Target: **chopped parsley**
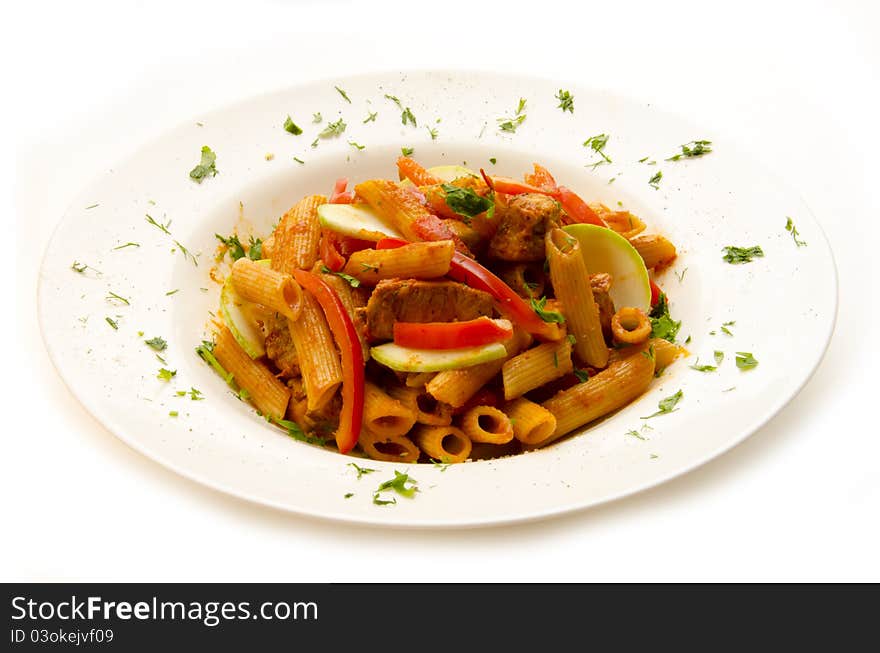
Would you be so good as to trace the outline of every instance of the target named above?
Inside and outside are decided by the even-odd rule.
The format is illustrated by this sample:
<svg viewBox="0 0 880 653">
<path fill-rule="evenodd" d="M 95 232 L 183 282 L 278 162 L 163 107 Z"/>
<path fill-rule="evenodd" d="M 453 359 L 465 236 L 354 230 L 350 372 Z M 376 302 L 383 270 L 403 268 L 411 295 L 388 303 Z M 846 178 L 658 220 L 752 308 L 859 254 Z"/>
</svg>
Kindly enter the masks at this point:
<svg viewBox="0 0 880 653">
<path fill-rule="evenodd" d="M 494 165 L 497 163 L 497 159 L 494 157 L 490 157 L 492 158 L 489 158 L 490 163 Z"/>
<path fill-rule="evenodd" d="M 645 417 L 641 417 L 641 419 L 649 419 L 658 416 L 667 414 L 675 411 L 677 405 L 683 397 L 683 391 L 679 389 L 676 393 L 661 400 L 658 404 L 659 411 Z"/>
<path fill-rule="evenodd" d="M 226 371 L 213 354 L 214 343 L 210 341 L 203 341 L 202 344 L 195 348 L 195 352 L 219 374 L 233 390 L 237 390 L 232 373 Z"/>
<path fill-rule="evenodd" d="M 374 493 L 373 498 L 373 503 L 376 505 L 388 505 L 397 504 L 396 499 L 392 497 L 390 500 L 385 500 L 381 499 L 379 493 Z"/>
<path fill-rule="evenodd" d="M 517 128 L 523 123 L 526 118 L 526 114 L 524 112 L 526 106 L 526 102 L 525 98 L 520 98 L 518 104 L 515 114 L 512 118 L 507 118 L 505 117 L 497 119 L 500 131 L 510 133 L 515 133 Z"/>
<path fill-rule="evenodd" d="M 379 271 L 379 267 L 375 265 L 369 264 L 365 262 L 362 262 L 361 265 L 363 271 L 372 271 L 377 272 Z"/>
<path fill-rule="evenodd" d="M 659 184 L 663 176 L 662 170 L 658 170 L 649 180 L 648 184 L 656 189 L 659 188 Z"/>
<path fill-rule="evenodd" d="M 169 412 L 169 416 L 172 417 L 178 417 L 179 414 L 178 411 L 174 410 L 170 411 Z"/>
<path fill-rule="evenodd" d="M 199 390 L 193 387 L 191 387 L 188 393 L 192 401 L 204 400 L 203 393 Z M 244 390 L 242 390 L 242 393 L 247 392 Z"/>
<path fill-rule="evenodd" d="M 129 247 L 140 247 L 139 243 L 132 242 L 128 242 L 128 243 L 123 244 L 113 248 L 113 252 L 114 251 L 122 249 Z"/>
<path fill-rule="evenodd" d="M 167 347 L 167 342 L 163 338 L 159 337 L 155 337 L 144 341 L 147 345 L 156 351 L 164 351 Z"/>
<path fill-rule="evenodd" d="M 350 140 L 349 142 L 348 140 L 348 144 L 360 151 L 365 150 L 366 146 Z"/>
<path fill-rule="evenodd" d="M 166 234 L 170 235 L 171 233 L 168 228 L 172 222 L 170 220 L 165 224 L 158 223 L 153 217 L 148 214 L 145 214 L 147 222 L 152 225 L 159 229 Z"/>
<path fill-rule="evenodd" d="M 163 367 L 158 371 L 157 378 L 163 381 L 168 382 L 174 377 L 176 376 L 177 372 L 176 370 L 170 370 Z"/>
<path fill-rule="evenodd" d="M 436 140 L 438 136 L 438 130 L 435 128 L 427 127 L 426 125 L 426 129 L 431 137 L 432 140 Z"/>
<path fill-rule="evenodd" d="M 346 465 L 352 467 L 356 470 L 357 474 L 357 478 L 359 479 L 365 474 L 373 473 L 379 470 L 371 468 L 366 468 L 358 466 L 357 464 L 352 462 Z"/>
<path fill-rule="evenodd" d="M 368 116 L 361 123 L 365 124 L 369 122 L 375 122 L 376 118 L 377 118 L 378 112 L 368 112 Z"/>
<path fill-rule="evenodd" d="M 646 438 L 640 434 L 637 430 L 633 429 L 629 430 L 625 434 L 631 436 L 643 441 L 646 441 Z"/>
<path fill-rule="evenodd" d="M 271 421 L 287 430 L 288 436 L 296 440 L 311 444 L 322 446 L 326 445 L 327 439 L 311 436 L 306 434 L 297 423 L 289 420 L 271 418 Z"/>
<path fill-rule="evenodd" d="M 583 383 L 588 381 L 590 377 L 589 372 L 585 369 L 583 370 L 579 369 L 575 369 L 574 374 L 578 380 L 579 383 Z"/>
<path fill-rule="evenodd" d="M 96 203 L 85 207 L 85 210 L 89 210 L 98 207 L 99 205 L 100 204 Z"/>
<path fill-rule="evenodd" d="M 381 503 L 378 502 L 380 493 L 388 491 L 393 491 L 402 496 L 408 498 L 412 498 L 418 490 L 416 480 L 412 478 L 406 473 L 402 473 L 394 470 L 395 478 L 382 482 L 375 491 L 373 499 L 377 505 L 383 505 L 396 501 Z"/>
<path fill-rule="evenodd" d="M 384 97 L 392 101 L 402 110 L 403 108 L 401 101 L 395 96 L 389 94 L 385 94 Z"/>
<path fill-rule="evenodd" d="M 219 173 L 216 167 L 216 155 L 211 148 L 204 145 L 201 149 L 201 161 L 190 172 L 188 176 L 200 184 L 206 176 L 215 176 Z"/>
<path fill-rule="evenodd" d="M 724 358 L 724 354 L 722 351 L 714 350 L 713 355 L 716 365 L 719 365 L 723 362 Z"/>
<path fill-rule="evenodd" d="M 754 357 L 752 353 L 746 352 L 736 352 L 736 365 L 740 370 L 747 371 L 755 368 L 759 363 Z"/>
<path fill-rule="evenodd" d="M 679 283 L 682 283 L 686 273 L 687 272 L 689 268 L 685 268 L 685 269 L 680 272 L 682 273 L 680 273 L 676 271 L 675 274 L 679 281 Z"/>
<path fill-rule="evenodd" d="M 334 86 L 335 90 L 345 99 L 345 101 L 351 104 L 351 101 L 346 92 L 341 88 L 337 86 Z"/>
<path fill-rule="evenodd" d="M 294 135 L 301 135 L 304 131 L 292 121 L 292 120 L 289 114 L 285 120 L 283 124 L 283 128 L 288 132 Z"/>
<path fill-rule="evenodd" d="M 545 307 L 547 300 L 546 296 L 539 299 L 532 298 L 529 303 L 531 307 L 535 312 L 544 322 L 553 323 L 565 323 L 565 316 L 559 311 L 546 310 Z"/>
<path fill-rule="evenodd" d="M 743 264 L 751 262 L 755 258 L 764 257 L 764 252 L 760 246 L 745 247 L 731 246 L 726 246 L 721 250 L 725 253 L 722 259 L 731 264 Z"/>
<path fill-rule="evenodd" d="M 414 153 L 414 148 L 410 147 L 402 147 L 401 150 L 403 156 L 410 156 Z"/>
<path fill-rule="evenodd" d="M 449 458 L 447 456 L 443 456 L 439 461 L 433 458 L 429 458 L 430 462 L 442 472 L 445 472 L 450 466 Z"/>
<path fill-rule="evenodd" d="M 323 120 L 322 114 L 319 112 L 317 112 L 313 114 L 312 122 L 315 124 L 320 124 Z"/>
<path fill-rule="evenodd" d="M 318 135 L 318 138 L 324 139 L 339 136 L 345 131 L 347 126 L 343 119 L 339 118 L 337 121 L 329 123 Z"/>
<path fill-rule="evenodd" d="M 225 246 L 227 247 L 227 251 L 231 259 L 235 261 L 246 256 L 251 260 L 260 260 L 262 257 L 262 240 L 250 235 L 248 249 L 246 250 L 236 234 L 225 237 L 215 233 L 215 237 Z"/>
<path fill-rule="evenodd" d="M 302 165 L 305 163 L 303 160 L 297 157 L 293 157 L 293 160 Z"/>
<path fill-rule="evenodd" d="M 669 310 L 667 297 L 665 293 L 661 292 L 657 303 L 654 307 L 649 315 L 652 327 L 651 338 L 661 338 L 674 343 L 681 326 L 681 321 L 674 321 L 671 316 Z"/>
<path fill-rule="evenodd" d="M 733 334 L 728 327 L 733 326 L 737 323 L 734 321 L 729 321 L 724 323 L 723 323 L 720 329 L 723 333 L 729 336 L 733 336 Z"/>
<path fill-rule="evenodd" d="M 182 245 L 178 240 L 174 240 L 175 245 L 179 248 L 182 254 L 184 255 L 185 259 L 191 259 L 194 265 L 198 266 L 198 261 L 196 255 L 191 254 L 186 247 Z"/>
<path fill-rule="evenodd" d="M 354 496 L 354 493 L 349 492 L 344 495 L 344 499 L 348 499 Z"/>
<path fill-rule="evenodd" d="M 797 247 L 801 247 L 807 245 L 806 241 L 801 240 L 799 237 L 799 233 L 793 222 L 792 218 L 787 216 L 786 221 L 785 229 L 790 233 Z"/>
<path fill-rule="evenodd" d="M 567 112 L 573 113 L 573 106 L 574 108 L 573 97 L 569 91 L 560 89 L 558 93 L 554 97 L 560 101 L 558 107 L 564 112 L 569 111 Z"/>
<path fill-rule="evenodd" d="M 494 198 L 480 196 L 473 189 L 458 187 L 451 184 L 443 184 L 442 188 L 445 194 L 445 199 L 447 206 L 457 214 L 467 218 L 471 218 L 484 212 L 489 211 L 489 218 L 494 210 Z"/>
<path fill-rule="evenodd" d="M 668 161 L 677 161 L 683 158 L 693 158 L 702 156 L 713 151 L 711 147 L 711 141 L 705 140 L 696 140 L 680 146 L 681 152 L 666 159 Z"/>
<path fill-rule="evenodd" d="M 351 287 L 355 288 L 359 287 L 361 283 L 360 280 L 350 275 L 346 274 L 342 272 L 334 272 L 325 265 L 321 265 L 321 272 L 325 274 L 334 274 L 338 276 L 348 282 Z"/>
<path fill-rule="evenodd" d="M 610 163 L 613 161 L 605 154 L 604 149 L 610 137 L 608 134 L 602 133 L 590 137 L 584 141 L 583 146 L 591 149 L 592 151 L 600 156 L 602 160 L 590 165 L 594 168 L 605 163 Z"/>
<path fill-rule="evenodd" d="M 717 365 L 699 365 L 699 357 L 695 363 L 695 364 L 691 365 L 690 368 L 700 372 L 713 372 L 717 369 Z"/>
<path fill-rule="evenodd" d="M 118 330 L 118 322 L 114 320 L 109 317 L 105 317 L 106 322 L 115 330 Z"/>
<path fill-rule="evenodd" d="M 401 118 L 402 124 L 406 125 L 408 121 L 413 127 L 417 127 L 417 121 L 414 115 L 409 107 L 407 107 L 402 111 Z"/>
</svg>

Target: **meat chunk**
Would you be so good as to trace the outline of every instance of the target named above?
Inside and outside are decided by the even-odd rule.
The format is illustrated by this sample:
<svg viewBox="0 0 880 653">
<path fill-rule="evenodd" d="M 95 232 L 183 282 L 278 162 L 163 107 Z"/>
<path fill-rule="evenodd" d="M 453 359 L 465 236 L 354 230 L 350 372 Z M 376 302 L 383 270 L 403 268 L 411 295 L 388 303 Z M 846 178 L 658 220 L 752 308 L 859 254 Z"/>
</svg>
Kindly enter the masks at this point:
<svg viewBox="0 0 880 653">
<path fill-rule="evenodd" d="M 493 258 L 513 262 L 525 262 L 540 261 L 545 258 L 544 236 L 550 225 L 555 224 L 559 219 L 560 212 L 558 203 L 551 198 L 540 194 L 522 194 L 513 198 L 506 208 L 496 231 L 489 244 L 488 255 Z"/>
<path fill-rule="evenodd" d="M 298 358 L 287 323 L 287 318 L 280 316 L 272 316 L 266 323 L 267 334 L 265 340 L 265 347 L 268 358 L 273 361 L 279 370 L 281 378 L 288 378 L 299 374 Z"/>
<path fill-rule="evenodd" d="M 372 340 L 392 339 L 393 335 L 393 325 L 396 321 L 411 322 L 446 322 L 475 319 L 483 315 L 492 316 L 493 300 L 489 294 L 452 281 L 424 281 L 401 279 L 381 280 L 371 295 L 366 310 L 368 337 Z"/>
<path fill-rule="evenodd" d="M 612 283 L 612 276 L 607 273 L 590 274 L 590 282 L 593 295 L 599 311 L 600 322 L 604 336 L 607 342 L 612 342 L 611 320 L 615 312 L 614 304 L 609 293 Z"/>
</svg>

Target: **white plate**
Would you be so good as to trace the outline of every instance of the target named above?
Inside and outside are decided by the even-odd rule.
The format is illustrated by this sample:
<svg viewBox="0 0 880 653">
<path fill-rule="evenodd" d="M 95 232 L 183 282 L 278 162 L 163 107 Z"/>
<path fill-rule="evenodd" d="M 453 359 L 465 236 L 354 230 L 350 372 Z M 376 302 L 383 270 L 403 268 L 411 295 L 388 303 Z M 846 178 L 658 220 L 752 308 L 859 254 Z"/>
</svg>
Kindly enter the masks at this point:
<svg viewBox="0 0 880 653">
<path fill-rule="evenodd" d="M 188 121 L 137 152 L 85 191 L 62 219 L 44 257 L 39 294 L 41 328 L 52 359 L 74 395 L 112 432 L 139 451 L 183 475 L 230 494 L 297 513 L 352 522 L 419 527 L 486 525 L 545 517 L 591 506 L 642 490 L 686 472 L 729 449 L 767 422 L 798 392 L 818 365 L 834 327 L 837 294 L 835 266 L 823 232 L 800 198 L 720 135 L 653 109 L 650 105 L 563 82 L 575 97 L 575 113 L 562 113 L 555 98 L 560 83 L 485 73 L 418 72 L 360 76 L 314 83 L 248 100 Z M 230 234 L 242 204 L 244 216 L 265 234 L 285 210 L 306 193 L 328 192 L 335 177 L 391 177 L 401 146 L 415 147 L 415 157 L 426 165 L 463 162 L 517 178 L 537 160 L 585 198 L 627 207 L 676 243 L 681 254 L 675 266 L 660 278 L 694 357 L 671 367 L 639 400 L 591 428 L 548 449 L 506 459 L 453 466 L 443 471 L 430 465 L 408 466 L 422 492 L 391 506 L 373 506 L 370 491 L 403 465 L 369 462 L 378 472 L 357 479 L 349 458 L 286 438 L 231 395 L 224 383 L 193 353 L 217 304 L 218 286 L 208 278 L 218 234 Z M 187 177 L 206 143 L 216 152 L 219 175 L 198 185 Z M 310 123 L 313 112 L 321 112 L 326 122 L 342 116 L 349 127 L 341 137 L 309 146 L 322 126 Z M 723 262 L 722 246 L 761 245 L 766 256 L 743 266 Z M 713 140 L 713 153 L 697 159 L 666 162 L 681 144 L 698 139 Z M 591 169 L 585 165 L 597 159 L 581 143 L 600 131 L 612 135 L 605 150 L 614 162 Z M 142 340 L 156 336 L 167 339 L 166 367 L 178 370 L 170 384 L 156 379 L 161 364 Z M 513 115 L 520 97 L 527 98 L 527 118 L 514 135 L 498 132 L 496 118 Z M 659 400 L 681 389 L 685 395 L 676 412 L 646 421 L 639 418 L 655 412 Z M 689 370 L 697 354 L 707 364 L 716 348 L 726 352 L 724 363 L 715 374 Z M 419 120 L 418 128 L 401 124 L 401 112 L 384 94 L 397 95 Z M 760 365 L 744 373 L 733 364 L 735 351 L 753 352 Z M 790 215 L 808 246 L 798 248 L 784 226 Z M 281 128 L 288 113 L 306 132 L 295 137 Z M 193 386 L 205 394 L 202 402 L 174 395 Z M 145 213 L 170 226 L 170 237 L 146 222 Z M 200 257 L 198 267 L 183 255 L 175 240 Z M 626 433 L 647 423 L 653 428 L 640 439 Z M 71 270 L 73 260 L 91 265 L 84 275 Z M 664 174 L 657 190 L 647 182 L 659 169 Z M 106 299 L 111 291 L 130 300 L 130 306 Z M 347 104 L 333 85 L 343 87 L 353 102 Z M 379 112 L 375 122 L 361 123 L 370 110 Z M 729 337 L 719 327 L 735 320 Z M 647 155 L 658 164 L 637 163 Z M 115 248 L 131 241 L 141 247 Z M 114 331 L 104 317 L 118 320 Z M 438 130 L 432 142 L 427 126 Z M 366 145 L 361 152 L 347 141 Z"/>
</svg>

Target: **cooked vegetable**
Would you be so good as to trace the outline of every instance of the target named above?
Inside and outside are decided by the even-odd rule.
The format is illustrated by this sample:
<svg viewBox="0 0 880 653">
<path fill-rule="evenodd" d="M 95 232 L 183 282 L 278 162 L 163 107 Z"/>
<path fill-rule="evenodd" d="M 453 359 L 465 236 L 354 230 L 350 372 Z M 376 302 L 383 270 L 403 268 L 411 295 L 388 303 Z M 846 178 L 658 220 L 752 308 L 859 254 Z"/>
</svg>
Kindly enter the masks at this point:
<svg viewBox="0 0 880 653">
<path fill-rule="evenodd" d="M 396 322 L 393 327 L 394 342 L 402 347 L 433 349 L 457 349 L 477 346 L 504 341 L 513 334 L 512 324 L 506 320 L 494 320 L 484 316 L 474 320 L 459 322 L 440 322 L 426 323 Z"/>
<path fill-rule="evenodd" d="M 457 349 L 440 350 L 434 349 L 422 349 L 403 347 L 395 343 L 387 343 L 370 349 L 371 357 L 379 363 L 394 370 L 402 372 L 437 372 L 447 370 L 462 369 L 506 357 L 506 350 L 503 344 L 496 343 L 480 346 Z"/>
</svg>

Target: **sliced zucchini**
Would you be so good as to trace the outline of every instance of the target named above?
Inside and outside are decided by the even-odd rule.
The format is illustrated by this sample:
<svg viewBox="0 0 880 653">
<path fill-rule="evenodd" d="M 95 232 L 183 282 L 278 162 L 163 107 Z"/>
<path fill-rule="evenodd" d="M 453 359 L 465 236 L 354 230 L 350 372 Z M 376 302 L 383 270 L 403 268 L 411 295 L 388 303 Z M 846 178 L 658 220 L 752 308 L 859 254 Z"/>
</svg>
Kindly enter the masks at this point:
<svg viewBox="0 0 880 653">
<path fill-rule="evenodd" d="M 248 312 L 246 303 L 236 291 L 231 281 L 231 277 L 227 277 L 222 288 L 220 298 L 220 310 L 223 320 L 237 342 L 248 355 L 253 359 L 259 358 L 265 354 L 264 340 L 262 333 Z"/>
<path fill-rule="evenodd" d="M 322 226 L 344 235 L 364 240 L 377 241 L 385 237 L 401 237 L 398 231 L 384 222 L 369 206 L 362 204 L 328 204 L 319 205 L 317 212 L 319 220 Z"/>
<path fill-rule="evenodd" d="M 406 372 L 435 372 L 465 368 L 506 357 L 506 348 L 500 343 L 496 343 L 475 347 L 447 350 L 436 350 L 418 349 L 403 347 L 392 342 L 370 348 L 370 353 L 373 359 L 379 363 L 397 371 Z"/>
</svg>

